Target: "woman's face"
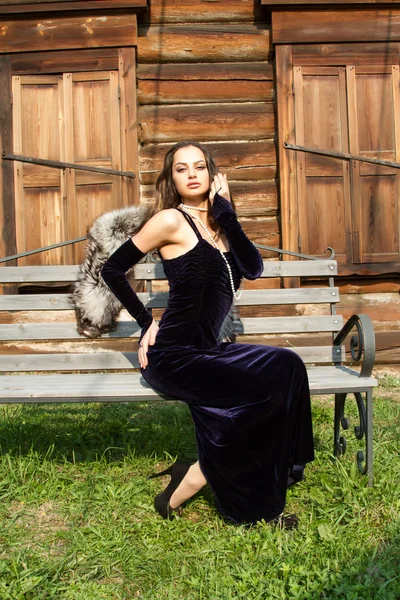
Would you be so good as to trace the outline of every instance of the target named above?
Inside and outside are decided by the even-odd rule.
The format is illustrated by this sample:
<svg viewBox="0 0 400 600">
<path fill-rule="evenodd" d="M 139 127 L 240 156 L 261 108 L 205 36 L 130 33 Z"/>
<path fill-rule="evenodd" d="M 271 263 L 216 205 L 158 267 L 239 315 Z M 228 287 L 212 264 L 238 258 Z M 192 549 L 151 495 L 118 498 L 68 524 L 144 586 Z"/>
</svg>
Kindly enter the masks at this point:
<svg viewBox="0 0 400 600">
<path fill-rule="evenodd" d="M 177 150 L 174 155 L 172 167 L 172 178 L 178 193 L 181 197 L 183 201 L 187 200 L 191 201 L 195 200 L 199 201 L 203 201 L 208 195 L 210 187 L 210 178 L 204 154 L 200 149 L 194 146 L 187 146 Z"/>
</svg>

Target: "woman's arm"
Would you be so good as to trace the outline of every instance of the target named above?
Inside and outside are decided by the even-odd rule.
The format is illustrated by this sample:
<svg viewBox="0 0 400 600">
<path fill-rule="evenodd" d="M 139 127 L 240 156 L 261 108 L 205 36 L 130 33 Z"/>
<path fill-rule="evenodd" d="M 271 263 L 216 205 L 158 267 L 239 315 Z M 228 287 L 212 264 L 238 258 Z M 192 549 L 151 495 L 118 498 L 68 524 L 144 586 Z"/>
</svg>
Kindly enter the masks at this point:
<svg viewBox="0 0 400 600">
<path fill-rule="evenodd" d="M 151 335 L 146 336 L 146 347 L 143 355 L 139 351 L 139 359 L 142 367 L 148 366 L 146 356 L 148 344 L 154 343 L 156 332 L 153 323 L 153 317 L 145 307 L 132 288 L 126 276 L 127 271 L 151 250 L 160 246 L 168 241 L 173 240 L 179 225 L 175 212 L 167 210 L 156 214 L 145 224 L 138 234 L 124 242 L 108 259 L 101 270 L 101 276 L 116 297 L 138 323 L 142 329 L 139 344 L 150 327 L 154 329 Z"/>
<path fill-rule="evenodd" d="M 253 280 L 259 278 L 263 271 L 263 261 L 260 253 L 244 232 L 238 220 L 235 212 L 230 201 L 229 188 L 225 176 L 218 174 L 214 179 L 211 187 L 210 198 L 212 202 L 212 213 L 214 218 L 223 229 L 236 263 L 243 276 L 247 279 Z"/>
</svg>

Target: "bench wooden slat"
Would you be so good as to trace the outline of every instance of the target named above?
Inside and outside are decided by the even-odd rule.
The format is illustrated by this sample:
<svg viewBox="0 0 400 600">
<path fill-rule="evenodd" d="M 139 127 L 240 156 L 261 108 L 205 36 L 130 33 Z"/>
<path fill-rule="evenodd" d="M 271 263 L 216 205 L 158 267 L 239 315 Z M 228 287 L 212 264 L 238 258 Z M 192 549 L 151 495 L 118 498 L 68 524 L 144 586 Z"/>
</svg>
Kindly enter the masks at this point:
<svg viewBox="0 0 400 600">
<path fill-rule="evenodd" d="M 52 282 L 71 282 L 76 281 L 78 270 L 78 265 L 69 265 L 59 266 L 55 265 L 53 266 L 40 266 L 6 267 L 0 268 L 0 283 L 20 283 L 27 282 L 31 283 Z M 320 276 L 333 276 L 337 274 L 337 263 L 333 260 L 318 260 L 282 261 L 276 260 L 268 261 L 264 260 L 264 271 L 261 277 Z M 163 268 L 161 263 L 140 263 L 135 266 L 135 277 L 138 279 L 165 279 Z"/>
<path fill-rule="evenodd" d="M 272 317 L 244 318 L 240 320 L 243 328 L 243 334 L 262 334 L 326 332 L 339 332 L 342 326 L 343 318 L 339 315 L 333 316 L 332 315 L 320 316 L 284 317 Z M 86 339 L 78 333 L 74 322 L 66 323 L 46 323 L 0 324 L 0 341 L 35 340 Z M 120 321 L 115 330 L 102 335 L 103 338 L 139 337 L 140 329 L 135 321 L 124 322 Z"/>
<path fill-rule="evenodd" d="M 129 373 L 109 373 L 29 375 L 5 375 L 1 377 L 0 399 L 2 403 L 35 402 L 109 402 L 155 400 L 160 398 L 159 394 L 149 387 L 140 374 L 136 372 Z M 319 394 L 364 391 L 378 385 L 375 377 L 360 378 L 358 372 L 343 366 L 332 367 L 310 367 L 308 370 L 311 394 Z"/>
<path fill-rule="evenodd" d="M 131 370 L 139 368 L 137 352 L 125 352 L 115 351 L 110 352 L 67 353 L 41 354 L 0 355 L 0 369 L 4 372 L 10 371 L 19 372 L 42 371 L 50 372 L 102 370 Z M 345 360 L 345 350 L 343 346 L 339 348 L 331 346 L 295 347 L 289 348 L 298 354 L 307 363 L 339 362 Z"/>
<path fill-rule="evenodd" d="M 236 303 L 240 306 L 263 305 L 275 305 L 331 303 L 339 302 L 339 288 L 327 287 L 325 288 L 302 288 L 279 289 L 265 290 L 244 290 L 241 297 Z M 25 294 L 27 295 L 6 295 L 0 296 L 0 310 L 74 310 L 69 294 Z M 138 296 L 147 308 L 166 308 L 168 300 L 168 292 L 158 292 L 150 294 L 142 291 Z"/>
</svg>

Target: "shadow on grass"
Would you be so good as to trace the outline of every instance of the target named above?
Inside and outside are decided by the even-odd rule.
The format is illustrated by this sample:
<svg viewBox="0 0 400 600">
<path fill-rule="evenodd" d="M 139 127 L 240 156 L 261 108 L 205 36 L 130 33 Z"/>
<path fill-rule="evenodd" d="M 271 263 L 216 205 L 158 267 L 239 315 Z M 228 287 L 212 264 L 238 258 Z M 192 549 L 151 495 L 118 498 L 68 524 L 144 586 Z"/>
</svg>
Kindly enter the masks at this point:
<svg viewBox="0 0 400 600">
<path fill-rule="evenodd" d="M 152 402 L 154 403 L 79 404 L 2 406 L 0 412 L 0 454 L 10 453 L 22 455 L 33 452 L 46 456 L 51 448 L 53 459 L 56 455 L 61 461 L 69 460 L 88 462 L 101 457 L 106 457 L 107 461 L 120 460 L 126 455 L 163 457 L 166 453 L 172 456 L 178 455 L 188 458 L 196 458 L 196 448 L 194 428 L 188 407 L 182 402 Z"/>
</svg>

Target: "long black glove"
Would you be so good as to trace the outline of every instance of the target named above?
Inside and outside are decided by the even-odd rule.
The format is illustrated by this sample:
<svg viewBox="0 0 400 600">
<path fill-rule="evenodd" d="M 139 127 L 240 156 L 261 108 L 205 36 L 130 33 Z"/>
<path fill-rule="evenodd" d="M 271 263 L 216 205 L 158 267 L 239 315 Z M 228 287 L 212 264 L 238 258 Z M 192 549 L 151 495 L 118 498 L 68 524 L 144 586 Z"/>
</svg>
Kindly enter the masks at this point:
<svg viewBox="0 0 400 600">
<path fill-rule="evenodd" d="M 259 278 L 263 271 L 263 260 L 258 250 L 245 234 L 239 222 L 230 202 L 218 194 L 215 194 L 212 206 L 212 213 L 214 218 L 223 229 L 229 243 L 232 254 L 241 273 L 246 279 L 253 280 Z"/>
<path fill-rule="evenodd" d="M 130 238 L 119 247 L 108 259 L 101 270 L 101 275 L 106 284 L 129 313 L 137 322 L 142 329 L 140 340 L 153 321 L 153 317 L 145 307 L 132 288 L 126 276 L 126 272 L 146 254 L 139 250 Z"/>
</svg>

